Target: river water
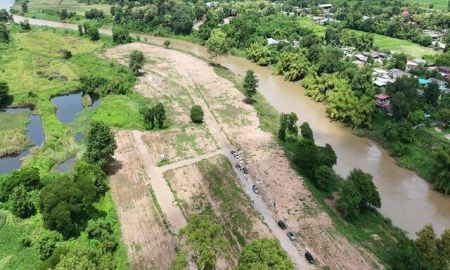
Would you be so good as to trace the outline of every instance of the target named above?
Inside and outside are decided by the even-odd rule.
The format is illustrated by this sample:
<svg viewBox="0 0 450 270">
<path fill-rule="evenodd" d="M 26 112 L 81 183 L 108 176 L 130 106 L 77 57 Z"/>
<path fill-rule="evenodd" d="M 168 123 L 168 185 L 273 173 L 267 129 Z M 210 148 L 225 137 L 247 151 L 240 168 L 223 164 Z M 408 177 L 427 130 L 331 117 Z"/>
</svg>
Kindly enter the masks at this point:
<svg viewBox="0 0 450 270">
<path fill-rule="evenodd" d="M 272 75 L 268 68 L 261 67 L 243 58 L 232 56 L 224 56 L 217 59 L 219 63 L 237 74 L 242 75 L 249 69 L 254 70 L 259 79 L 259 86 L 258 90 L 274 108 L 281 112 L 294 112 L 298 115 L 300 120 L 309 122 L 314 134 L 317 143 L 322 144 L 329 143 L 335 151 L 338 157 L 338 162 L 334 169 L 344 177 L 355 167 L 363 169 L 374 176 L 374 181 L 380 193 L 382 201 L 381 213 L 392 220 L 394 224 L 407 232 L 410 237 L 414 237 L 416 232 L 426 224 L 432 224 L 438 234 L 450 226 L 450 196 L 446 196 L 433 190 L 431 185 L 412 171 L 397 166 L 395 160 L 383 149 L 367 138 L 362 138 L 354 135 L 339 123 L 333 122 L 326 116 L 324 105 L 312 101 L 304 95 L 303 89 L 298 82 L 287 82 L 280 76 Z M 170 40 L 172 48 L 206 58 L 210 57 L 206 49 L 202 46 L 179 40 Z M 75 25 L 29 19 L 31 24 L 72 29 L 76 29 Z M 157 44 L 162 45 L 166 38 L 143 35 L 138 35 L 144 40 Z M 102 29 L 100 33 L 111 34 L 110 30 Z M 21 17 L 15 17 L 15 21 L 20 21 Z"/>
</svg>

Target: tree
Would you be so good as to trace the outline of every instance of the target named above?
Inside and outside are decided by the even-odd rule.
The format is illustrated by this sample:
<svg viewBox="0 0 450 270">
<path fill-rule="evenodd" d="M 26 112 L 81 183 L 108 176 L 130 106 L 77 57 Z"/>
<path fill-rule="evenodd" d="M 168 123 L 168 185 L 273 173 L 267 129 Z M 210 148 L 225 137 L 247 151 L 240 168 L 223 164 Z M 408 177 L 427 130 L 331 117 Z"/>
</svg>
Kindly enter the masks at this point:
<svg viewBox="0 0 450 270">
<path fill-rule="evenodd" d="M 194 261 L 199 269 L 210 270 L 215 269 L 217 257 L 218 255 L 222 254 L 225 249 L 229 244 L 226 239 L 223 233 L 223 229 L 221 225 L 215 221 L 213 215 L 208 212 L 202 212 L 204 213 L 191 215 L 188 219 L 187 225 L 180 230 L 180 235 L 188 237 L 186 242 L 191 246 L 193 251 L 196 255 Z"/>
<path fill-rule="evenodd" d="M 204 113 L 201 106 L 197 105 L 193 105 L 191 108 L 191 111 L 190 116 L 193 123 L 203 123 Z"/>
<path fill-rule="evenodd" d="M 177 34 L 188 34 L 191 32 L 193 25 L 193 18 L 191 18 L 190 12 L 191 12 L 188 7 L 183 5 L 183 6 L 177 8 L 176 6 L 174 13 L 174 14 L 172 18 L 171 27 L 173 31 Z"/>
<path fill-rule="evenodd" d="M 31 30 L 31 27 L 28 21 L 29 20 L 25 20 L 21 22 L 20 21 L 20 25 L 22 29 L 23 30 L 27 31 Z"/>
<path fill-rule="evenodd" d="M 111 130 L 106 124 L 97 121 L 93 121 L 90 125 L 86 138 L 86 151 L 84 155 L 85 159 L 89 162 L 92 162 L 97 164 L 104 169 L 113 160 L 113 156 L 114 152 L 117 147 L 113 132 Z"/>
<path fill-rule="evenodd" d="M 236 270 L 259 269 L 266 269 L 289 270 L 294 269 L 294 266 L 290 258 L 286 253 L 281 247 L 277 239 L 258 239 L 252 241 L 245 246 L 240 253 L 238 262 Z"/>
<path fill-rule="evenodd" d="M 294 148 L 294 161 L 304 173 L 308 176 L 313 177 L 315 169 L 320 166 L 319 157 L 319 151 L 317 147 L 312 140 L 302 140 L 295 143 Z"/>
<path fill-rule="evenodd" d="M 8 175 L 6 175 L 0 183 L 0 197 L 1 201 L 7 201 L 10 195 L 13 191 L 15 187 L 22 185 L 26 191 L 30 191 L 41 188 L 42 185 L 40 181 L 40 176 L 38 168 L 23 168 L 18 170 L 17 170 Z"/>
<path fill-rule="evenodd" d="M 404 76 L 399 78 L 398 78 L 392 83 L 387 85 L 387 92 L 391 97 L 391 101 L 393 112 L 393 117 L 397 120 L 407 117 L 411 110 L 418 106 L 418 98 L 417 89 L 419 89 L 419 84 L 417 79 L 413 77 Z"/>
<path fill-rule="evenodd" d="M 450 194 L 450 146 L 447 144 L 442 144 L 437 147 L 433 152 L 434 166 L 434 177 L 433 182 L 436 188 L 440 190 L 446 194 Z"/>
<path fill-rule="evenodd" d="M 439 239 L 437 239 L 435 232 L 432 225 L 425 225 L 423 229 L 416 233 L 417 237 L 415 242 L 419 250 L 428 269 L 446 269 L 445 259 L 440 256 L 439 245 Z"/>
<path fill-rule="evenodd" d="M 438 103 L 438 100 L 440 95 L 440 91 L 439 86 L 437 83 L 433 82 L 429 84 L 428 85 L 424 92 L 424 95 L 423 95 L 426 102 L 427 103 L 436 107 Z"/>
<path fill-rule="evenodd" d="M 319 161 L 320 165 L 325 165 L 329 167 L 330 167 L 334 166 L 337 162 L 337 156 L 331 145 L 327 144 L 324 147 L 320 146 L 318 147 L 319 155 Z"/>
<path fill-rule="evenodd" d="M 303 49 L 296 52 L 285 51 L 280 54 L 276 63 L 272 70 L 276 74 L 282 74 L 286 80 L 293 81 L 304 78 L 308 74 L 310 70 L 311 65 L 306 56 L 306 51 L 307 50 Z"/>
<path fill-rule="evenodd" d="M 247 58 L 261 66 L 266 66 L 272 63 L 273 62 L 273 58 L 272 53 L 269 48 L 265 46 L 258 43 L 252 43 L 248 49 L 247 50 Z"/>
<path fill-rule="evenodd" d="M 206 42 L 206 47 L 207 47 L 210 54 L 215 58 L 217 58 L 217 56 L 227 54 L 229 49 L 227 41 L 227 37 L 225 33 L 219 29 L 213 29 L 209 38 Z"/>
<path fill-rule="evenodd" d="M 421 110 L 415 110 L 408 115 L 407 120 L 411 125 L 415 126 L 420 124 L 424 122 L 425 118 L 425 115 L 423 111 Z"/>
<path fill-rule="evenodd" d="M 338 71 L 341 65 L 340 60 L 343 56 L 343 54 L 341 50 L 337 48 L 326 48 L 320 56 L 318 64 L 319 65 L 318 70 L 318 74 L 327 73 L 333 73 Z"/>
<path fill-rule="evenodd" d="M 10 104 L 12 100 L 12 96 L 9 95 L 9 88 L 8 84 L 4 81 L 0 81 L 0 109 L 4 107 L 5 106 L 9 105 L 9 102 Z"/>
<path fill-rule="evenodd" d="M 416 244 L 412 240 L 408 239 L 401 239 L 398 243 L 390 248 L 387 253 L 388 257 L 389 266 L 393 269 L 404 270 L 420 270 L 427 269 L 423 261 L 422 256 Z"/>
<path fill-rule="evenodd" d="M 286 137 L 287 121 L 287 114 L 283 113 L 281 113 L 280 116 L 280 126 L 278 132 L 278 137 L 281 141 L 285 141 Z"/>
<path fill-rule="evenodd" d="M 340 179 L 338 175 L 335 173 L 333 169 L 328 166 L 324 165 L 320 165 L 315 171 L 314 179 L 317 186 L 322 190 L 327 191 L 331 191 L 335 189 Z"/>
<path fill-rule="evenodd" d="M 11 205 L 11 211 L 17 216 L 21 218 L 27 218 L 35 214 L 36 210 L 35 206 L 32 201 L 30 194 L 27 191 L 23 185 L 22 185 L 15 187 L 12 194 L 10 195 L 12 204 Z"/>
<path fill-rule="evenodd" d="M 381 208 L 381 199 L 376 187 L 373 182 L 373 176 L 359 169 L 353 169 L 347 179 L 347 181 L 353 182 L 359 191 L 360 195 L 360 208 L 362 209 L 368 207 Z"/>
<path fill-rule="evenodd" d="M 399 69 L 403 71 L 406 69 L 407 57 L 407 55 L 403 53 L 399 53 L 401 54 L 394 54 L 392 58 L 392 64 L 393 68 Z"/>
<path fill-rule="evenodd" d="M 340 197 L 337 204 L 337 209 L 345 216 L 358 216 L 360 211 L 361 195 L 355 183 L 352 181 L 345 180 L 342 185 L 340 192 Z"/>
<path fill-rule="evenodd" d="M 10 15 L 6 9 L 0 9 L 0 22 L 6 22 L 12 19 Z"/>
<path fill-rule="evenodd" d="M 43 219 L 44 227 L 51 230 L 55 230 L 61 233 L 66 239 L 77 235 L 89 216 L 92 206 L 92 204 L 95 200 L 95 186 L 91 183 L 83 183 L 73 181 L 67 178 L 64 178 L 49 184 L 42 189 L 40 194 L 39 207 Z"/>
<path fill-rule="evenodd" d="M 253 70 L 247 70 L 246 73 L 243 84 L 243 87 L 248 100 L 251 101 L 254 95 L 256 94 L 258 85 L 258 81 L 259 81 L 255 74 Z"/>
<path fill-rule="evenodd" d="M 125 28 L 125 27 L 118 25 L 114 25 L 112 31 L 113 42 L 116 44 L 122 44 L 130 42 L 131 40 L 128 29 Z"/>
<path fill-rule="evenodd" d="M 38 251 L 39 251 L 40 257 L 41 260 L 45 260 L 51 256 L 56 247 L 57 242 L 59 242 L 63 240 L 61 234 L 55 231 L 44 230 L 38 237 L 36 242 Z"/>
<path fill-rule="evenodd" d="M 160 101 L 154 108 L 155 121 L 159 128 L 163 128 L 166 117 L 166 113 L 163 105 Z"/>
<path fill-rule="evenodd" d="M 155 126 L 155 113 L 153 108 L 149 107 L 145 107 L 141 113 L 142 113 L 144 120 L 145 124 L 146 124 L 148 129 L 153 129 Z"/>
<path fill-rule="evenodd" d="M 25 1 L 21 4 L 22 14 L 23 14 L 27 13 L 28 9 L 28 5 L 26 4 L 29 2 Z"/>
<path fill-rule="evenodd" d="M 9 31 L 7 27 L 4 23 L 0 23 L 0 42 L 4 43 L 8 43 L 10 39 L 10 35 Z"/>
<path fill-rule="evenodd" d="M 80 36 L 83 36 L 84 32 L 83 34 L 83 26 L 80 24 L 78 24 L 78 31 Z"/>
<path fill-rule="evenodd" d="M 139 75 L 139 71 L 142 67 L 144 65 L 145 59 L 144 55 L 141 51 L 135 50 L 134 50 L 130 53 L 129 60 L 129 66 L 132 71 L 135 75 Z"/>
<path fill-rule="evenodd" d="M 91 23 L 85 22 L 83 26 L 84 30 L 84 33 L 89 37 L 91 41 L 95 41 L 100 39 L 100 35 L 97 26 Z"/>
<path fill-rule="evenodd" d="M 301 126 L 300 125 L 301 134 L 304 139 L 306 139 L 314 141 L 314 139 L 313 132 L 308 123 L 309 122 L 303 122 Z"/>
<path fill-rule="evenodd" d="M 167 38 L 164 42 L 164 44 L 165 48 L 169 48 L 171 44 L 171 41 L 168 39 Z"/>
<path fill-rule="evenodd" d="M 443 125 L 448 125 L 450 122 L 450 108 L 443 108 L 439 110 L 436 115 L 436 119 L 437 119 L 443 122 L 445 124 Z"/>
<path fill-rule="evenodd" d="M 287 114 L 286 123 L 287 132 L 292 135 L 297 136 L 298 134 L 298 130 L 297 123 L 298 119 L 297 115 L 293 112 Z"/>
<path fill-rule="evenodd" d="M 89 163 L 82 159 L 77 161 L 74 167 L 74 181 L 80 183 L 92 183 L 95 187 L 94 193 L 96 194 L 94 198 L 99 199 L 108 189 L 106 181 L 107 176 L 100 166 L 94 163 Z"/>
</svg>

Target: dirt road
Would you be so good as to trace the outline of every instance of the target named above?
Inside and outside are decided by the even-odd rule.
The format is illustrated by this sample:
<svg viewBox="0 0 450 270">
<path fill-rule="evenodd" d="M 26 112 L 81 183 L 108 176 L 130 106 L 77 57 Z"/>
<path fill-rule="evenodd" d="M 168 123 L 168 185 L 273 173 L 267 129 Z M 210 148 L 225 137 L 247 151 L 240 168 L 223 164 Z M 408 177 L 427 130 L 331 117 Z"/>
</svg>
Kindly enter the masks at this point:
<svg viewBox="0 0 450 270">
<path fill-rule="evenodd" d="M 152 161 L 150 156 L 146 145 L 142 139 L 142 134 L 138 131 L 133 131 L 133 136 L 137 146 L 137 149 L 143 165 L 148 176 L 145 180 L 149 181 L 152 188 L 154 190 L 155 196 L 167 220 L 172 227 L 174 232 L 176 233 L 182 228 L 186 225 L 186 220 L 181 211 L 179 207 L 175 202 L 175 198 L 169 186 L 165 180 L 163 176 L 163 172 Z"/>
</svg>

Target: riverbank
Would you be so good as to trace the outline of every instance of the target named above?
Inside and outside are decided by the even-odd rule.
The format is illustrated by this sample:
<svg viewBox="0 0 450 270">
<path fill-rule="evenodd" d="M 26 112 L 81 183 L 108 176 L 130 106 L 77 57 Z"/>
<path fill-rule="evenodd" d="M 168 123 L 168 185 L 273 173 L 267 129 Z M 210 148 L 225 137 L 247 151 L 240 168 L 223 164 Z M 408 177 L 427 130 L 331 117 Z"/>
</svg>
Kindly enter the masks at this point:
<svg viewBox="0 0 450 270">
<path fill-rule="evenodd" d="M 348 239 L 350 243 L 355 243 L 365 248 L 374 254 L 385 264 L 389 264 L 389 251 L 396 247 L 397 242 L 407 238 L 406 234 L 400 229 L 394 226 L 390 220 L 384 217 L 379 212 L 367 212 L 356 218 L 347 220 L 342 217 L 333 206 L 329 204 L 329 194 L 320 190 L 306 177 L 297 170 L 298 173 L 304 181 L 316 200 L 319 202 L 321 209 L 327 213 L 333 220 L 335 233 L 343 235 Z M 252 104 L 257 112 L 260 122 L 260 127 L 269 132 L 277 139 L 279 113 L 267 102 L 263 96 L 258 93 L 254 98 L 255 102 Z M 242 78 L 238 77 L 229 70 L 221 66 L 215 66 L 215 70 L 217 74 L 233 82 L 239 91 L 244 92 L 241 84 Z M 278 140 L 278 144 L 286 151 L 288 146 Z"/>
</svg>

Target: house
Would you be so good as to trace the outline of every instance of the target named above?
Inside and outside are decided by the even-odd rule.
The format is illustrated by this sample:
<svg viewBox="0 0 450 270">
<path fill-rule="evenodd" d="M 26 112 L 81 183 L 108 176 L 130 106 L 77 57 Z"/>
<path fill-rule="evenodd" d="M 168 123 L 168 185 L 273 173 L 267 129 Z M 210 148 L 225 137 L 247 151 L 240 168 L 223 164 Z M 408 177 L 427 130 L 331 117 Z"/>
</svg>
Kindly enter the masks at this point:
<svg viewBox="0 0 450 270">
<path fill-rule="evenodd" d="M 450 75 L 450 67 L 443 66 L 439 66 L 438 69 L 439 72 L 444 76 Z"/>
<path fill-rule="evenodd" d="M 442 91 L 445 91 L 447 89 L 446 82 L 443 81 L 438 79 L 432 78 L 428 79 L 429 83 L 435 83 L 440 87 L 438 88 Z"/>
<path fill-rule="evenodd" d="M 331 4 L 321 4 L 317 5 L 322 9 L 325 11 L 323 12 L 329 12 L 333 7 L 333 5 Z"/>
<path fill-rule="evenodd" d="M 406 64 L 406 70 L 409 71 L 416 69 L 419 65 L 416 62 L 408 60 Z"/>
<path fill-rule="evenodd" d="M 355 58 L 359 61 L 363 62 L 367 62 L 368 59 L 366 55 L 365 57 L 363 54 L 359 54 L 355 55 Z"/>
<path fill-rule="evenodd" d="M 387 84 L 393 82 L 389 79 L 387 78 L 383 78 L 379 77 L 377 78 L 373 81 L 374 85 L 376 85 L 378 87 L 385 87 Z"/>
<path fill-rule="evenodd" d="M 389 72 L 390 75 L 393 80 L 397 80 L 395 79 L 400 78 L 404 76 L 411 76 L 411 74 L 398 69 L 391 69 Z"/>
<path fill-rule="evenodd" d="M 384 109 L 389 109 L 390 105 L 390 96 L 383 94 L 379 94 L 375 96 L 375 101 L 376 107 Z"/>
<path fill-rule="evenodd" d="M 272 38 L 267 38 L 266 40 L 266 44 L 269 46 L 275 46 L 279 44 L 279 41 Z"/>
<path fill-rule="evenodd" d="M 427 61 L 423 59 L 419 58 L 417 58 L 412 61 L 419 65 L 424 66 L 427 64 Z"/>
<path fill-rule="evenodd" d="M 443 33 L 435 31 L 426 30 L 425 32 L 424 30 L 424 34 L 431 37 L 433 41 L 437 41 L 441 39 L 443 37 Z"/>
</svg>

